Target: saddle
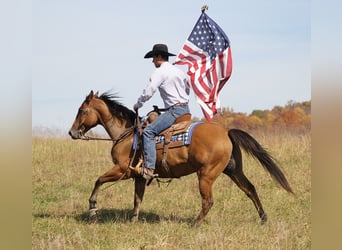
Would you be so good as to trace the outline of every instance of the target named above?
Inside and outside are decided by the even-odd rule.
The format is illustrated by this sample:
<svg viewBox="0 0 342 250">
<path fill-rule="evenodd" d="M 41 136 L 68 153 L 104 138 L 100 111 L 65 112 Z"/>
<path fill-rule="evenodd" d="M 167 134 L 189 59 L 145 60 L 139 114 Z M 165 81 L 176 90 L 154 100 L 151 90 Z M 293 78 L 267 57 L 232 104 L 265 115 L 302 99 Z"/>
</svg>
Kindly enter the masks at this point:
<svg viewBox="0 0 342 250">
<path fill-rule="evenodd" d="M 190 113 L 181 116 L 176 119 L 173 125 L 159 133 L 155 138 L 156 151 L 162 150 L 162 165 L 165 170 L 171 174 L 169 167 L 167 163 L 167 155 L 168 149 L 173 148 L 185 146 L 190 144 L 193 130 L 196 126 L 203 122 L 192 122 Z M 144 129 L 148 124 L 152 122 L 157 118 L 159 114 L 153 111 L 148 114 L 147 117 L 143 122 L 141 127 L 140 134 L 142 133 L 142 129 Z M 134 167 L 129 167 L 139 174 L 140 172 L 140 167 L 144 159 L 140 159 L 138 164 Z M 134 145 L 136 145 L 137 138 L 135 140 Z"/>
<path fill-rule="evenodd" d="M 192 122 L 191 119 L 191 114 L 184 114 L 176 119 L 173 125 L 159 133 L 159 135 L 155 137 L 156 146 L 156 150 L 159 150 L 164 149 L 164 152 L 168 148 L 178 147 L 184 145 L 184 137 L 179 137 L 177 141 L 176 139 L 172 140 L 174 136 L 185 133 Z"/>
<path fill-rule="evenodd" d="M 190 143 L 186 143 L 188 137 L 187 132 L 189 128 L 192 123 L 191 118 L 191 113 L 186 114 L 182 115 L 176 119 L 173 125 L 159 133 L 155 138 L 156 150 L 163 150 L 162 153 L 163 156 L 162 161 L 162 166 L 168 170 L 169 170 L 167 163 L 167 152 L 169 148 L 181 147 Z M 151 112 L 146 119 L 147 123 L 151 123 L 158 117 L 158 113 L 154 112 Z"/>
</svg>

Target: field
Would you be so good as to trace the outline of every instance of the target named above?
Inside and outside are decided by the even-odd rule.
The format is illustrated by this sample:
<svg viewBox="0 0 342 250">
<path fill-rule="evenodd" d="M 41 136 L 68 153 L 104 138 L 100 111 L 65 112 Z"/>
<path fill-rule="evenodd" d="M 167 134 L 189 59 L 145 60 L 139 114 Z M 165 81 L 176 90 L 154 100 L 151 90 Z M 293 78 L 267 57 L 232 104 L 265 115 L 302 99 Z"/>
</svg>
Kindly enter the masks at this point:
<svg viewBox="0 0 342 250">
<path fill-rule="evenodd" d="M 268 217 L 268 222 L 263 226 L 251 201 L 226 175 L 219 176 L 214 185 L 214 205 L 200 227 L 191 227 L 191 223 L 200 211 L 201 201 L 197 185 L 197 178 L 195 174 L 173 180 L 169 185 L 153 183 L 147 188 L 141 208 L 140 219 L 137 223 L 130 223 L 130 218 L 133 205 L 133 190 L 134 184 L 132 180 L 120 181 L 111 186 L 105 184 L 98 197 L 99 220 L 95 222 L 88 222 L 88 199 L 97 178 L 112 166 L 110 155 L 111 143 L 102 141 L 76 141 L 66 138 L 32 138 L 32 249 L 311 249 L 311 133 L 298 133 L 283 132 L 279 133 L 251 133 L 274 156 L 286 175 L 297 196 L 294 196 L 281 189 L 254 159 L 244 154 L 244 170 L 246 175 L 255 186 Z"/>
</svg>

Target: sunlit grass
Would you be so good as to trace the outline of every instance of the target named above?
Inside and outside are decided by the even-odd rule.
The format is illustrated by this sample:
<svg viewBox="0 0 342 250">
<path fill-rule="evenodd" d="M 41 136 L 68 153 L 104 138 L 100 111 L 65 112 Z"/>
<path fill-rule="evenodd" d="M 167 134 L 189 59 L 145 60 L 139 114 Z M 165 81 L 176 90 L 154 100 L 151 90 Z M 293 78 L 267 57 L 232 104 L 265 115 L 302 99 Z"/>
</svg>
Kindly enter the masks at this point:
<svg viewBox="0 0 342 250">
<path fill-rule="evenodd" d="M 129 221 L 133 205 L 134 184 L 132 180 L 121 181 L 100 192 L 98 198 L 99 218 L 98 222 L 88 222 L 88 199 L 96 178 L 112 166 L 110 155 L 111 144 L 109 142 L 97 141 L 88 142 L 57 138 L 32 138 L 32 192 L 33 196 L 32 219 L 32 249 L 311 249 L 311 224 L 310 220 L 311 208 L 311 134 L 294 134 L 285 132 L 273 134 L 253 134 L 258 141 L 270 151 L 284 171 L 297 196 L 292 196 L 279 187 L 255 160 L 244 154 L 244 170 L 247 176 L 255 186 L 269 219 L 265 225 L 260 225 L 260 220 L 250 199 L 225 175 L 220 175 L 214 185 L 214 204 L 201 227 L 191 227 L 191 222 L 200 212 L 201 204 L 196 174 L 173 180 L 169 186 L 163 184 L 159 187 L 155 182 L 147 188 L 141 209 L 140 220 L 134 224 Z"/>
</svg>

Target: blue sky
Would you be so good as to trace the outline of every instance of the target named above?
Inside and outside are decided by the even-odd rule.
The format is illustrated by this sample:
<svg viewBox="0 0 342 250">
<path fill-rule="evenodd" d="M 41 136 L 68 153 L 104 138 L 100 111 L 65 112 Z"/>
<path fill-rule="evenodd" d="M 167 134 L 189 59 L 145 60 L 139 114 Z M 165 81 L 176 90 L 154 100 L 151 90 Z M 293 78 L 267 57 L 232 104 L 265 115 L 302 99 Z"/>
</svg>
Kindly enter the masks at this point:
<svg viewBox="0 0 342 250">
<path fill-rule="evenodd" d="M 237 112 L 249 113 L 256 109 L 270 109 L 276 105 L 285 105 L 289 100 L 304 101 L 311 99 L 310 59 L 310 0 L 290 1 L 274 1 L 270 0 L 250 1 L 171 1 L 166 4 L 161 1 L 103 1 L 77 0 L 69 1 L 33 0 L 32 6 L 32 128 L 40 126 L 68 130 L 74 120 L 77 109 L 91 89 L 102 93 L 109 90 L 118 93 L 123 104 L 131 108 L 147 83 L 154 67 L 150 59 L 143 58 L 146 52 L 150 50 L 155 43 L 166 43 L 171 53 L 178 53 L 201 13 L 201 6 L 206 3 L 209 7 L 208 15 L 220 25 L 230 39 L 233 59 L 233 71 L 230 79 L 220 93 L 221 106 L 231 108 Z M 162 106 L 162 102 L 157 92 L 154 97 L 141 108 L 140 114 L 148 113 L 155 104 Z M 202 113 L 193 96 L 191 96 L 190 108 L 194 116 L 202 117 Z M 187 66 L 178 66 L 185 71 Z"/>
</svg>

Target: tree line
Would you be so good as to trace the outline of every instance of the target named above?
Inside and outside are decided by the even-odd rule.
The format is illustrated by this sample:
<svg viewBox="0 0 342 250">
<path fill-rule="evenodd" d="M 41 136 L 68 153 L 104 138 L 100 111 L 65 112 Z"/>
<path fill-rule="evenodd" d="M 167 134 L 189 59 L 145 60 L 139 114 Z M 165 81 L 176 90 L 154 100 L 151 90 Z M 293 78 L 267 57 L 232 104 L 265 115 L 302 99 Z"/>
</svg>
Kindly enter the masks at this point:
<svg viewBox="0 0 342 250">
<path fill-rule="evenodd" d="M 311 100 L 307 101 L 299 102 L 290 101 L 283 107 L 279 106 L 275 106 L 270 110 L 254 110 L 249 114 L 238 112 L 234 112 L 233 109 L 227 107 L 221 109 L 220 115 L 216 115 L 213 119 L 228 128 L 237 128 L 249 131 L 256 130 L 265 129 L 263 130 L 282 129 L 311 130 Z M 195 121 L 200 119 L 194 118 Z"/>
</svg>

